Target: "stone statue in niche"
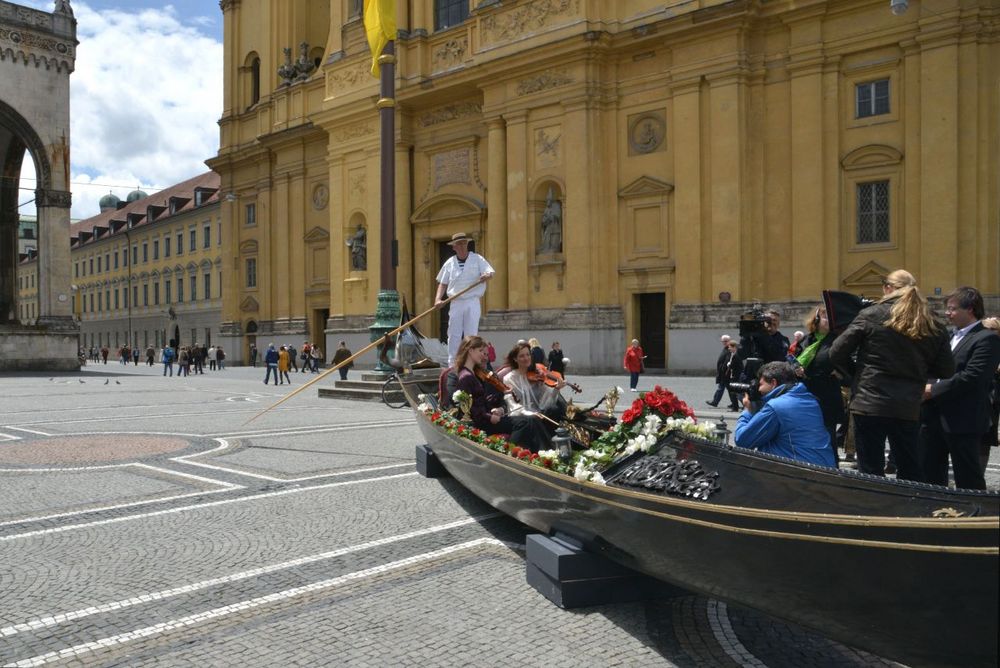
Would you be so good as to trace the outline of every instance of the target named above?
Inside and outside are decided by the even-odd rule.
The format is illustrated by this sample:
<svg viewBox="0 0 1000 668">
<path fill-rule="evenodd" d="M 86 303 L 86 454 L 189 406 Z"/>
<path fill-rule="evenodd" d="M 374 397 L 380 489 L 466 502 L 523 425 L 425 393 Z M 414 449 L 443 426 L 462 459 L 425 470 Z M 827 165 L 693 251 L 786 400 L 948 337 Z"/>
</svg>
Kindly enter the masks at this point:
<svg viewBox="0 0 1000 668">
<path fill-rule="evenodd" d="M 562 209 L 560 201 L 554 197 L 554 189 L 550 187 L 547 195 L 546 204 L 541 217 L 541 227 L 542 241 L 539 249 L 541 253 L 558 253 L 562 251 Z"/>
<path fill-rule="evenodd" d="M 355 233 L 345 244 L 350 248 L 351 256 L 351 267 L 353 271 L 365 271 L 367 268 L 366 245 L 366 232 L 363 226 L 359 224 Z"/>
</svg>

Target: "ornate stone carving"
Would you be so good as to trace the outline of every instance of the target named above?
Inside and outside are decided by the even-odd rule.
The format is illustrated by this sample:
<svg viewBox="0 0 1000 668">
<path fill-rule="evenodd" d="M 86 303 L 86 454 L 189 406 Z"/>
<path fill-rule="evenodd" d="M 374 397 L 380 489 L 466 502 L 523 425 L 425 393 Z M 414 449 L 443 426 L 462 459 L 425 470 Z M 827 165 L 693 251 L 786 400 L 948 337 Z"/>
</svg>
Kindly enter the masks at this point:
<svg viewBox="0 0 1000 668">
<path fill-rule="evenodd" d="M 49 28 L 51 25 L 51 16 L 45 12 L 10 3 L 0 3 L 0 19 L 11 22 L 17 22 L 31 26 L 42 28 Z"/>
<path fill-rule="evenodd" d="M 309 45 L 304 41 L 299 44 L 300 53 L 299 57 L 295 64 L 295 70 L 297 74 L 296 81 L 305 81 L 316 68 L 314 63 L 309 59 L 308 55 Z"/>
<path fill-rule="evenodd" d="M 251 296 L 247 296 L 241 301 L 240 306 L 240 310 L 243 312 L 257 312 L 259 309 L 259 305 L 256 299 Z"/>
<path fill-rule="evenodd" d="M 375 133 L 375 124 L 361 124 L 349 126 L 336 131 L 335 138 L 337 142 L 344 142 L 366 136 L 371 135 Z"/>
<path fill-rule="evenodd" d="M 549 187 L 546 200 L 546 205 L 541 216 L 541 244 L 539 250 L 540 254 L 557 253 L 562 252 L 562 230 L 563 222 L 561 202 L 555 198 L 553 187 Z"/>
<path fill-rule="evenodd" d="M 377 82 L 370 74 L 370 58 L 352 63 L 337 71 L 328 73 L 326 95 L 331 97 L 348 89 L 355 88 L 362 84 L 368 84 Z"/>
<path fill-rule="evenodd" d="M 466 184 L 470 183 L 470 149 L 466 147 L 436 154 L 432 157 L 433 169 L 434 189 L 436 190 L 446 185 L 454 183 L 461 183 Z"/>
<path fill-rule="evenodd" d="M 352 271 L 365 271 L 367 268 L 367 238 L 365 228 L 359 223 L 353 236 L 346 242 L 351 254 L 351 267 Z"/>
<path fill-rule="evenodd" d="M 443 70 L 455 67 L 461 64 L 468 49 L 468 36 L 449 40 L 435 48 L 432 54 L 432 70 L 437 71 Z"/>
<path fill-rule="evenodd" d="M 278 75 L 281 80 L 281 85 L 284 86 L 290 85 L 293 81 L 297 74 L 296 68 L 292 61 L 291 51 L 292 51 L 291 47 L 283 47 L 284 63 L 278 67 L 277 72 Z"/>
<path fill-rule="evenodd" d="M 559 126 L 536 129 L 534 141 L 537 162 L 541 165 L 551 165 L 559 162 L 560 156 L 561 133 Z"/>
<path fill-rule="evenodd" d="M 666 130 L 665 120 L 662 112 L 651 112 L 635 115 L 629 118 L 628 127 L 628 139 L 630 155 L 643 154 L 655 152 L 663 147 Z"/>
<path fill-rule="evenodd" d="M 70 208 L 72 204 L 72 192 L 64 191 L 37 189 L 35 193 L 36 206 L 41 207 Z"/>
<path fill-rule="evenodd" d="M 428 127 L 457 119 L 461 117 L 479 115 L 483 112 L 481 103 L 475 102 L 462 102 L 447 105 L 430 110 L 419 117 L 418 122 L 421 127 Z"/>
<path fill-rule="evenodd" d="M 322 210 L 326 208 L 329 200 L 329 189 L 327 185 L 323 183 L 319 183 L 314 186 L 312 193 L 312 202 L 314 210 Z"/>
<path fill-rule="evenodd" d="M 519 96 L 522 96 L 565 85 L 573 82 L 575 80 L 567 70 L 553 70 L 545 71 L 532 77 L 519 80 L 516 91 Z"/>
<path fill-rule="evenodd" d="M 483 45 L 512 41 L 528 32 L 537 32 L 543 29 L 553 27 L 560 19 L 572 17 L 579 13 L 580 0 L 536 0 L 529 3 L 523 4 L 505 12 L 498 11 L 481 19 L 480 40 Z"/>
</svg>

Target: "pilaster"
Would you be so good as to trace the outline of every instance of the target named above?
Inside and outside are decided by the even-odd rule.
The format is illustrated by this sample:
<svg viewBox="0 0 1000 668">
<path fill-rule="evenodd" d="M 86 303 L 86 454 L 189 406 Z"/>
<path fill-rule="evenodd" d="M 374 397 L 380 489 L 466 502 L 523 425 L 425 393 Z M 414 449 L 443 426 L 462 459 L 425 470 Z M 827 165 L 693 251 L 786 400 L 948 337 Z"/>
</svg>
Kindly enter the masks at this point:
<svg viewBox="0 0 1000 668">
<path fill-rule="evenodd" d="M 485 255 L 497 272 L 497 278 L 502 281 L 508 280 L 509 271 L 508 256 L 508 218 L 507 203 L 508 189 L 507 172 L 507 131 L 504 119 L 497 117 L 487 121 L 488 133 L 487 211 L 488 219 Z M 508 309 L 508 296 L 506 291 L 501 289 L 487 290 L 486 301 L 489 311 Z"/>
<path fill-rule="evenodd" d="M 702 112 L 701 79 L 697 77 L 674 83 L 671 90 L 673 110 L 674 128 L 669 135 L 674 141 L 673 155 L 678 159 L 683 159 L 683 164 L 674 165 L 675 182 L 674 199 L 676 229 L 685 231 L 675 237 L 677 268 L 675 275 L 675 299 L 679 302 L 696 302 L 702 299 L 701 280 L 702 271 L 701 252 L 703 223 L 702 202 L 701 116 Z"/>
<path fill-rule="evenodd" d="M 508 250 L 506 258 L 508 267 L 507 280 L 508 304 L 514 307 L 521 308 L 528 304 L 529 292 L 528 277 L 525 269 L 528 264 L 528 242 L 529 236 L 527 202 L 528 198 L 527 183 L 527 111 L 517 111 L 504 115 L 507 125 L 507 228 Z M 514 266 L 521 269 L 514 271 Z"/>
</svg>

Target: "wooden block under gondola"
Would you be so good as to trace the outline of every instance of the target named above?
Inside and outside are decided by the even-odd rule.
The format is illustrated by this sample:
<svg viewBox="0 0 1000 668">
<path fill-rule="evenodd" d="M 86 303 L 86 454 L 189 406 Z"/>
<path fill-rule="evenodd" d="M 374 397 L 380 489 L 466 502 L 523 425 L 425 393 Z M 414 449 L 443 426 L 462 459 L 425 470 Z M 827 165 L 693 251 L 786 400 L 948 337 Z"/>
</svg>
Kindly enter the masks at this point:
<svg viewBox="0 0 1000 668">
<path fill-rule="evenodd" d="M 419 474 L 426 478 L 442 478 L 450 475 L 438 459 L 431 448 L 424 444 L 416 446 L 415 453 L 416 469 Z"/>
</svg>

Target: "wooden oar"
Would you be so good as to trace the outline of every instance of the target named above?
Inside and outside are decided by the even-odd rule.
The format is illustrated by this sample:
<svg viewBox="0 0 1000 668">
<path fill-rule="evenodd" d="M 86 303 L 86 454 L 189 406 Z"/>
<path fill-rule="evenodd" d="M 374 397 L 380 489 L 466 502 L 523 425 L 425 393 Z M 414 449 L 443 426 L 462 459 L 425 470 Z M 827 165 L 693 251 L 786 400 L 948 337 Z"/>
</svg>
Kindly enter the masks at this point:
<svg viewBox="0 0 1000 668">
<path fill-rule="evenodd" d="M 310 386 L 377 346 L 389 337 L 393 336 L 405 329 L 424 317 L 466 293 L 485 281 L 487 277 L 481 277 L 479 280 L 461 291 L 426 310 L 370 344 L 361 350 L 315 377 L 297 389 L 261 411 L 246 421 L 244 425 L 248 424 L 301 392 Z"/>
</svg>

